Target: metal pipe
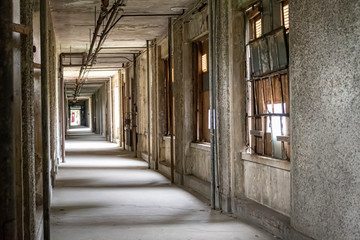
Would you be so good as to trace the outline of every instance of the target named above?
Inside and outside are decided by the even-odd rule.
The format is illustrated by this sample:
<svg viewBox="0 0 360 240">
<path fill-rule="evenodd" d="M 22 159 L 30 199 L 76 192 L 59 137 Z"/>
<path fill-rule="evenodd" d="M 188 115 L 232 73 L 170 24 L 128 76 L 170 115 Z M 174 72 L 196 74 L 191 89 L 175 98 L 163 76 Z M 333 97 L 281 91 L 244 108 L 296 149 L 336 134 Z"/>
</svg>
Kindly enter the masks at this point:
<svg viewBox="0 0 360 240">
<path fill-rule="evenodd" d="M 151 156 L 150 151 L 150 139 L 151 141 L 150 134 L 151 134 L 150 123 L 151 118 L 150 117 L 150 79 L 150 58 L 149 49 L 150 51 L 149 42 L 151 41 L 147 40 L 146 42 L 147 52 L 147 88 L 148 112 L 148 140 L 147 138 L 148 144 L 148 167 L 150 170 L 151 166 L 150 157 Z"/>
<path fill-rule="evenodd" d="M 132 103 L 132 132 L 133 140 L 132 138 L 134 153 L 134 157 L 137 157 L 137 153 L 136 128 L 136 114 L 137 110 L 136 103 L 136 91 L 135 93 L 136 87 L 136 54 L 134 54 L 133 57 L 134 58 L 133 63 L 133 74 L 132 91 L 132 99 L 131 97 Z"/>
<path fill-rule="evenodd" d="M 112 22 L 115 15 L 118 11 L 118 7 L 124 5 L 124 0 L 117 0 L 109 11 L 107 11 L 105 7 L 102 10 L 97 21 L 94 32 L 89 51 L 87 58 L 85 62 L 80 69 L 79 75 L 76 86 L 74 96 L 75 98 L 80 94 L 81 86 L 78 86 L 83 83 L 83 79 L 90 62 L 92 63 L 89 65 L 93 65 L 95 62 L 97 55 L 101 49 L 101 47 L 106 38 L 108 33 L 111 29 L 113 25 L 109 28 L 110 23 Z M 100 29 L 102 23 L 109 13 L 111 14 L 110 17 L 107 21 L 106 27 L 104 27 L 97 46 L 94 52 L 93 51 L 97 36 Z"/>
<path fill-rule="evenodd" d="M 59 76 L 60 74 L 61 96 L 61 110 L 62 119 L 61 123 L 62 141 L 62 163 L 65 163 L 65 139 L 66 135 L 65 124 L 66 119 L 65 106 L 65 86 L 63 72 L 63 57 L 61 53 L 60 55 L 60 67 L 59 72 L 60 70 Z"/>
<path fill-rule="evenodd" d="M 49 44 L 48 37 L 48 0 L 40 0 L 40 17 L 41 51 L 41 97 L 42 119 L 42 140 L 43 162 L 42 160 L 43 168 L 43 216 L 44 240 L 50 240 L 50 180 L 49 157 L 49 127 L 48 122 L 49 118 L 48 107 L 48 70 L 49 72 L 48 63 L 48 48 Z"/>
<path fill-rule="evenodd" d="M 2 45 L 0 49 L 0 86 L 0 113 L 0 153 L 1 151 L 0 160 L 1 164 L 0 165 L 0 213 L 0 239 L 16 240 L 16 217 L 15 180 L 15 164 L 14 147 L 15 141 L 14 137 L 13 124 L 14 95 L 13 56 L 13 38 L 12 34 L 13 8 L 12 0 L 0 0 L 0 9 L 7 9 L 1 14 L 0 29 L 0 33 Z"/>
<path fill-rule="evenodd" d="M 184 14 L 151 14 L 145 13 L 143 14 L 126 14 L 122 16 L 125 17 L 171 17 L 180 16 Z"/>
<path fill-rule="evenodd" d="M 155 171 L 159 169 L 159 152 L 158 145 L 159 147 L 158 129 L 158 113 L 159 113 L 158 109 L 159 107 L 157 102 L 158 96 L 158 79 L 159 78 L 155 77 L 154 81 L 156 82 L 154 83 L 155 89 L 155 99 L 156 97 L 155 104 L 155 112 L 153 121 L 154 125 L 154 136 L 155 136 L 154 140 L 155 148 L 155 152 L 153 153 L 155 166 L 154 167 Z M 154 64 L 156 67 L 159 62 L 158 61 L 158 47 L 155 43 L 154 50 L 154 55 L 155 62 Z M 155 76 L 159 76 L 158 75 L 158 69 L 159 68 L 155 67 Z"/>
<path fill-rule="evenodd" d="M 174 140 L 173 131 L 173 111 L 174 113 L 173 105 L 173 101 L 172 72 L 172 19 L 170 16 L 168 19 L 168 53 L 169 59 L 168 63 L 169 68 L 168 71 L 169 75 L 170 91 L 169 91 L 171 111 L 170 116 L 170 141 L 171 165 L 171 183 L 174 183 L 175 174 L 174 171 L 174 148 L 173 144 Z"/>
<path fill-rule="evenodd" d="M 217 83 L 216 85 L 218 75 L 217 52 L 217 42 L 218 26 L 219 26 L 217 21 L 218 17 L 220 14 L 220 7 L 217 6 L 217 4 L 221 4 L 219 0 L 214 0 L 213 5 L 213 29 L 214 33 L 213 34 L 214 38 L 213 47 L 213 82 L 213 97 L 214 119 L 215 117 L 214 126 L 214 145 L 215 171 L 216 179 L 215 177 L 218 193 L 218 202 L 220 211 L 222 209 L 221 194 L 221 185 L 220 168 L 220 164 L 218 154 L 218 130 L 216 127 L 216 103 Z"/>
<path fill-rule="evenodd" d="M 214 132 L 214 89 L 213 87 L 214 69 L 213 61 L 214 55 L 213 47 L 214 43 L 214 28 L 213 30 L 214 25 L 213 4 L 213 0 L 208 0 L 209 10 L 209 80 L 210 102 L 210 141 L 211 145 L 210 152 L 211 177 L 211 206 L 214 210 L 215 208 L 215 194 L 216 190 L 215 185 L 215 165 Z"/>
</svg>

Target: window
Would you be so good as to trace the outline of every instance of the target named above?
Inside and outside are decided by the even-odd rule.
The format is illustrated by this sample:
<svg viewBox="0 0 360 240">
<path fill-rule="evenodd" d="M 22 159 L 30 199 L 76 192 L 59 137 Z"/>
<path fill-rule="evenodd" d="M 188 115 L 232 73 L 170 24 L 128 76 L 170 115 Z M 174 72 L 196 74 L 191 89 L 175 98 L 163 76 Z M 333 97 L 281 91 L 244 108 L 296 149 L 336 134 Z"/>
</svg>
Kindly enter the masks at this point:
<svg viewBox="0 0 360 240">
<path fill-rule="evenodd" d="M 202 72 L 205 73 L 208 71 L 207 55 L 208 54 L 203 54 L 202 57 Z"/>
<path fill-rule="evenodd" d="M 209 115 L 210 108 L 209 91 L 209 83 L 208 60 L 208 51 L 209 53 L 208 37 L 198 42 L 193 43 L 193 61 L 194 97 L 194 136 L 194 140 L 197 142 L 210 142 Z"/>
<path fill-rule="evenodd" d="M 287 34 L 289 27 L 289 13 L 288 2 L 284 1 L 281 6 L 283 22 L 283 27 L 267 32 L 263 33 L 261 15 L 259 9 L 260 3 L 256 3 L 247 10 L 248 24 L 248 43 L 246 47 L 247 61 L 247 120 L 246 124 L 247 132 L 247 140 L 248 152 L 260 155 L 289 160 L 290 158 L 290 103 L 288 71 L 288 57 Z"/>
<path fill-rule="evenodd" d="M 283 1 L 282 4 L 282 19 L 283 25 L 288 33 L 289 31 L 289 5 L 288 1 Z"/>
<path fill-rule="evenodd" d="M 252 40 L 261 37 L 263 33 L 262 24 L 261 6 L 261 2 L 256 2 L 247 9 L 246 12 L 247 17 L 249 20 L 249 29 L 248 27 L 249 33 L 249 38 Z"/>
<path fill-rule="evenodd" d="M 261 19 L 260 15 L 255 19 L 254 20 L 254 25 L 255 31 L 254 29 L 255 34 L 255 38 L 257 38 L 261 37 L 262 33 L 262 26 Z"/>
<path fill-rule="evenodd" d="M 249 151 L 262 155 L 269 156 L 281 159 L 290 159 L 289 128 L 289 88 L 287 70 L 283 71 L 262 77 L 255 77 L 248 81 L 248 94 L 250 97 L 250 104 L 247 112 L 248 118 L 247 125 L 248 131 Z"/>
<path fill-rule="evenodd" d="M 174 98 L 173 94 L 171 94 L 173 84 L 171 82 L 170 84 L 169 71 L 169 61 L 167 58 L 163 63 L 165 76 L 164 81 L 164 88 L 165 92 L 164 94 L 165 98 L 164 100 L 166 105 L 165 118 L 166 126 L 165 135 L 170 135 L 171 131 L 171 125 L 170 127 L 171 120 L 172 118 L 172 124 L 173 122 L 172 129 L 173 135 L 175 135 L 175 125 L 174 104 Z M 174 80 L 174 74 L 171 79 Z"/>
</svg>

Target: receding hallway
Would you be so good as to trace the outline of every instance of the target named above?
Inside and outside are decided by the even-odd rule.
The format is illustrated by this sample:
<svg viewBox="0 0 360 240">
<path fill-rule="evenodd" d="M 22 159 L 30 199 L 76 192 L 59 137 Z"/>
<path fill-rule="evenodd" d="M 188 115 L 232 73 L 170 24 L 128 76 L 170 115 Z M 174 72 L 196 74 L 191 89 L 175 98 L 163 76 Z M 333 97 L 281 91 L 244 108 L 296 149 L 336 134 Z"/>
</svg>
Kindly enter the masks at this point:
<svg viewBox="0 0 360 240">
<path fill-rule="evenodd" d="M 60 165 L 55 185 L 51 210 L 51 239 L 79 240 L 84 239 L 138 239 L 242 239 L 246 240 L 257 239 L 275 239 L 272 235 L 245 222 L 221 214 L 217 211 L 211 211 L 209 206 L 183 189 L 170 184 L 169 180 L 155 171 L 147 169 L 147 163 L 136 159 L 132 158 L 133 153 L 121 150 L 116 144 L 107 142 L 104 138 L 84 128 L 78 128 L 69 130 L 69 135 L 66 145 L 67 162 Z"/>
</svg>

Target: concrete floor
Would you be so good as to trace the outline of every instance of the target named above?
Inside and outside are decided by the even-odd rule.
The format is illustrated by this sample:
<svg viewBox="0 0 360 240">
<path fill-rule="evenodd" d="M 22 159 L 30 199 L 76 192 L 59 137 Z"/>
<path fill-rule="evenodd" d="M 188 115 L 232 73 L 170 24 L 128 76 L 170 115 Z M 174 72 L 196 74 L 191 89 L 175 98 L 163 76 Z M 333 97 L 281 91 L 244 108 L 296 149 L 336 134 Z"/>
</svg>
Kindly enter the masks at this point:
<svg viewBox="0 0 360 240">
<path fill-rule="evenodd" d="M 210 210 L 209 206 L 188 192 L 170 184 L 168 179 L 156 172 L 147 169 L 147 163 L 133 158 L 131 153 L 119 149 L 116 144 L 106 142 L 104 138 L 89 131 L 80 128 L 71 130 L 71 134 L 66 143 L 67 162 L 60 166 L 53 194 L 51 213 L 51 240 L 91 240 L 109 239 L 139 240 L 152 239 L 156 240 L 189 239 L 209 239 L 223 240 L 232 239 L 245 240 L 276 239 L 272 235 L 252 225 Z"/>
</svg>

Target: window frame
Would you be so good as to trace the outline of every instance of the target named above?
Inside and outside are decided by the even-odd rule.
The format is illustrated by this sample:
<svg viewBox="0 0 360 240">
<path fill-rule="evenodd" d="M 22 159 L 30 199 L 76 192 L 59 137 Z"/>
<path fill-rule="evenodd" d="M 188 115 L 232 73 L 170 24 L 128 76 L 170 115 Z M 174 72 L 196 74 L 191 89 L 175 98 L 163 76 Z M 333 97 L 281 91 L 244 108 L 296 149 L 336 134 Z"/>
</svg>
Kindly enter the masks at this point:
<svg viewBox="0 0 360 240">
<path fill-rule="evenodd" d="M 175 136 L 175 122 L 174 99 L 175 99 L 173 94 L 170 94 L 170 91 L 173 91 L 173 83 L 170 83 L 169 72 L 169 58 L 165 58 L 167 59 L 162 59 L 164 70 L 164 90 L 165 110 L 165 136 L 170 136 L 171 132 L 171 114 L 172 116 L 173 123 L 172 127 L 172 131 L 174 136 Z M 170 99 L 171 97 L 172 95 L 172 100 Z"/>
<path fill-rule="evenodd" d="M 204 112 L 204 107 L 210 104 L 210 98 L 205 96 L 207 91 L 209 95 L 209 90 L 204 91 L 204 87 L 203 83 L 204 79 L 204 76 L 209 74 L 209 70 L 207 67 L 207 71 L 203 72 L 202 69 L 202 56 L 206 53 L 207 61 L 206 59 L 208 65 L 209 61 L 208 36 L 208 34 L 202 38 L 194 42 L 193 43 L 193 55 L 192 59 L 193 63 L 193 101 L 194 105 L 193 109 L 194 123 L 193 122 L 194 130 L 194 135 L 193 133 L 194 142 L 201 143 L 210 143 L 210 130 L 208 125 L 209 119 L 204 116 L 209 115 L 209 111 L 205 115 Z M 206 120 L 207 124 L 204 124 Z"/>
<path fill-rule="evenodd" d="M 251 60 L 252 56 L 250 44 L 260 40 L 268 41 L 266 37 L 275 33 L 279 28 L 266 33 L 263 32 L 263 20 L 262 15 L 261 2 L 256 2 L 246 10 L 247 20 L 247 28 L 246 37 L 247 41 L 246 48 L 246 60 L 247 64 L 246 71 L 247 93 L 246 110 L 247 153 L 283 160 L 290 160 L 290 135 L 291 131 L 290 126 L 290 97 L 289 86 L 288 59 L 286 67 L 280 68 L 258 75 L 254 75 L 253 68 Z M 271 149 L 271 156 L 265 148 L 267 143 L 265 139 L 269 133 L 268 128 L 272 130 L 273 125 L 270 126 L 269 119 L 272 123 L 274 118 L 280 119 L 280 125 L 275 125 L 278 132 L 281 129 L 281 134 L 274 137 L 272 131 L 270 137 Z M 264 83 L 266 79 L 271 88 L 271 96 L 272 112 L 268 111 L 265 98 Z M 286 34 L 285 39 L 286 43 L 287 59 L 288 57 L 288 37 L 289 27 L 287 30 L 284 25 L 284 18 L 283 9 L 284 5 L 289 4 L 288 0 L 281 2 L 281 22 Z M 275 112 L 274 99 L 274 91 L 281 92 L 281 112 Z M 256 21 L 261 19 L 261 36 L 256 36 Z M 280 155 L 277 147 L 277 151 L 274 150 L 274 144 L 281 144 L 281 148 Z M 286 103 L 283 99 L 286 91 Z M 263 113 L 259 111 L 261 103 Z M 262 146 L 260 142 L 257 138 L 261 138 Z M 280 82 L 275 84 L 274 80 Z M 271 44 L 266 41 L 266 45 Z M 263 94 L 258 94 L 261 90 Z M 282 55 L 275 55 L 279 57 Z M 259 147 L 262 148 L 260 152 Z M 256 83 L 257 81 L 260 85 Z"/>
</svg>

